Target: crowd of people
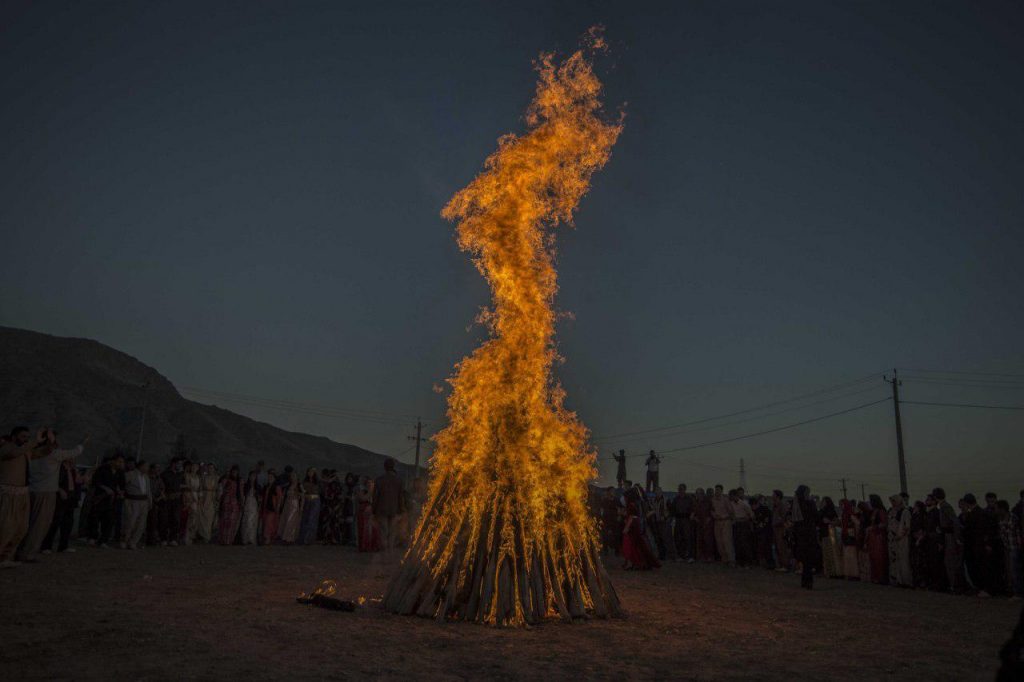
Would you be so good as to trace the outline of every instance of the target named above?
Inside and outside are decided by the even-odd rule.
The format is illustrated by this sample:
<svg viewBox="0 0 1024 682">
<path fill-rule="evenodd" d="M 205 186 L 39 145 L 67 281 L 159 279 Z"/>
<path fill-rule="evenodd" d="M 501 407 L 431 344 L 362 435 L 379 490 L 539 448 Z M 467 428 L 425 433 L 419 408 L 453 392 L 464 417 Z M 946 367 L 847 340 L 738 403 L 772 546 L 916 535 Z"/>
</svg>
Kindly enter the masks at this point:
<svg viewBox="0 0 1024 682">
<path fill-rule="evenodd" d="M 134 550 L 147 546 L 173 547 L 194 544 L 248 545 L 303 544 L 352 545 L 362 552 L 388 551 L 406 544 L 420 513 L 426 491 L 422 478 L 406 486 L 397 473 L 394 460 L 386 459 L 383 474 L 376 478 L 310 467 L 302 477 L 289 465 L 278 471 L 259 462 L 243 476 L 237 464 L 221 474 L 214 465 L 175 455 L 165 467 L 113 451 L 95 468 L 78 466 L 87 441 L 70 448 L 62 447 L 56 432 L 18 427 L 0 439 L 0 568 L 38 561 L 39 554 L 76 551 L 70 542 L 76 535 L 92 547 Z M 689 492 L 685 484 L 670 498 L 659 488 L 658 457 L 653 451 L 647 458 L 646 487 L 625 480 L 625 457 L 620 452 L 618 485 L 594 497 L 594 511 L 601 524 L 605 552 L 621 555 L 625 569 L 651 569 L 665 561 L 720 562 L 733 566 L 800 572 L 802 585 L 810 589 L 816 576 L 959 593 L 1024 597 L 1022 518 L 1024 491 L 1013 505 L 989 492 L 981 503 L 969 492 L 952 505 L 941 487 L 913 504 L 905 493 L 893 495 L 885 502 L 878 494 L 861 501 L 812 496 L 807 486 L 800 486 L 793 494 L 749 495 L 741 488 L 725 491 L 721 484 Z"/>
<path fill-rule="evenodd" d="M 808 486 L 799 486 L 791 497 L 776 489 L 770 496 L 750 495 L 742 488 L 725 491 L 722 485 L 698 488 L 692 494 L 683 483 L 671 500 L 648 478 L 647 488 L 622 479 L 617 488 L 609 487 L 594 502 L 595 513 L 600 517 L 605 551 L 622 556 L 624 569 L 656 569 L 663 561 L 720 562 L 733 566 L 800 572 L 802 586 L 811 590 L 816 576 L 980 596 L 1007 595 L 1016 600 L 1024 596 L 1024 574 L 1022 524 L 1024 489 L 1014 505 L 988 492 L 982 505 L 971 492 L 963 495 L 953 507 L 942 488 L 935 488 L 924 500 L 912 502 L 906 494 L 893 494 L 886 503 L 878 494 L 861 501 L 812 496 Z"/>
<path fill-rule="evenodd" d="M 194 544 L 248 545 L 301 544 L 352 545 L 364 552 L 387 551 L 405 544 L 416 521 L 425 491 L 421 478 L 405 486 L 392 459 L 385 460 L 383 474 L 376 478 L 348 473 L 341 477 L 336 470 L 309 468 L 301 478 L 291 465 L 277 471 L 260 461 L 243 477 L 237 464 L 221 474 L 213 463 L 192 461 L 185 457 L 172 457 L 166 467 L 116 452 L 109 453 L 96 468 L 81 468 L 76 461 L 84 451 L 85 442 L 67 450 L 60 447 L 55 431 L 43 428 L 33 436 L 26 427 L 17 427 L 0 441 L 0 567 L 10 568 L 55 551 L 74 552 L 71 537 L 83 538 L 90 547 L 136 550 L 148 546 L 172 547 Z"/>
</svg>

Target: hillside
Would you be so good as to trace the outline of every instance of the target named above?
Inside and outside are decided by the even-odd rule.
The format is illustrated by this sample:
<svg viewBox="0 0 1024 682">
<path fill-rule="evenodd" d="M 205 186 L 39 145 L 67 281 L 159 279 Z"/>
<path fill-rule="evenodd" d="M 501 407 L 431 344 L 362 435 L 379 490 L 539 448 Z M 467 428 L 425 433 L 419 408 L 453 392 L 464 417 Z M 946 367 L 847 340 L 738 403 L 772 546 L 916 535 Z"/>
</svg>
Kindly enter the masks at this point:
<svg viewBox="0 0 1024 682">
<path fill-rule="evenodd" d="M 298 469 L 315 466 L 375 475 L 381 473 L 384 456 L 353 445 L 338 443 L 324 437 L 286 431 L 215 406 L 201 404 L 183 398 L 168 379 L 151 367 L 122 352 L 89 339 L 67 338 L 0 326 L 0 432 L 21 424 L 34 428 L 50 424 L 60 433 L 63 444 L 72 445 L 87 433 L 93 436 L 84 463 L 90 463 L 107 449 L 119 446 L 137 451 L 144 403 L 146 416 L 141 452 L 146 460 L 162 462 L 168 460 L 172 443 L 183 433 L 189 448 L 196 448 L 198 458 L 222 466 L 238 463 L 245 473 L 259 458 L 276 467 L 291 464 Z"/>
</svg>

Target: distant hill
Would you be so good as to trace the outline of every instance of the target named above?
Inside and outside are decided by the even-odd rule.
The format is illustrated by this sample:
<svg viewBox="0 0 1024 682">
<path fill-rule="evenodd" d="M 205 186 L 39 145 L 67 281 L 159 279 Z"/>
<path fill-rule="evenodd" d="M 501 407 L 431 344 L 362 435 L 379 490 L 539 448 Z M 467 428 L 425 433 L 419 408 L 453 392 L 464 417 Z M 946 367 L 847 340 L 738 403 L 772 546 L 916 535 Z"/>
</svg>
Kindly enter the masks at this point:
<svg viewBox="0 0 1024 682">
<path fill-rule="evenodd" d="M 182 434 L 189 449 L 196 448 L 199 460 L 216 462 L 219 468 L 238 463 L 243 475 L 261 458 L 271 468 L 291 464 L 301 472 L 309 465 L 372 475 L 382 473 L 385 456 L 359 447 L 308 434 L 290 432 L 214 406 L 200 404 L 183 398 L 169 381 L 156 370 L 122 352 L 89 339 L 59 337 L 15 328 L 0 327 L 0 432 L 22 424 L 34 429 L 49 424 L 59 432 L 62 445 L 75 445 L 87 432 L 93 436 L 82 463 L 90 463 L 109 448 L 122 447 L 134 452 L 138 449 L 144 403 L 146 415 L 142 446 L 143 459 L 166 463 L 175 440 Z M 412 468 L 399 463 L 404 476 Z"/>
</svg>

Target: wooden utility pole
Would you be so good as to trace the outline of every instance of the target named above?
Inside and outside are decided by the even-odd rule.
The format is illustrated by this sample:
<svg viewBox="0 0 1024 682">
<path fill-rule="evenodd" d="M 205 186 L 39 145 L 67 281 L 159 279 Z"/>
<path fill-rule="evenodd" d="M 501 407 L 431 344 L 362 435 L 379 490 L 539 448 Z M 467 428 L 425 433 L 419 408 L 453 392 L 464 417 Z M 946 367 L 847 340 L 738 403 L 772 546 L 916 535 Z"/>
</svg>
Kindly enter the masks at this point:
<svg viewBox="0 0 1024 682">
<path fill-rule="evenodd" d="M 847 478 L 841 478 L 840 481 L 841 485 L 842 499 L 848 499 L 847 490 Z"/>
<path fill-rule="evenodd" d="M 739 464 L 739 486 L 745 490 L 747 484 L 746 480 L 746 476 L 745 463 L 742 457 Z"/>
<path fill-rule="evenodd" d="M 865 483 L 860 484 L 862 495 L 861 501 L 867 501 L 866 488 Z"/>
<path fill-rule="evenodd" d="M 906 470 L 903 439 L 900 410 L 899 392 L 898 390 L 901 383 L 898 378 L 896 369 L 894 369 L 892 381 L 885 377 L 883 379 L 892 385 L 896 434 L 897 440 L 899 473 L 900 477 L 900 491 L 905 494 L 908 492 L 907 475 Z"/>
<path fill-rule="evenodd" d="M 416 436 L 407 436 L 408 440 L 415 440 L 415 476 L 419 478 L 420 470 L 419 466 L 420 456 L 420 446 L 421 442 L 425 442 L 426 439 L 421 437 L 422 427 L 421 419 L 418 416 L 416 426 Z"/>
</svg>

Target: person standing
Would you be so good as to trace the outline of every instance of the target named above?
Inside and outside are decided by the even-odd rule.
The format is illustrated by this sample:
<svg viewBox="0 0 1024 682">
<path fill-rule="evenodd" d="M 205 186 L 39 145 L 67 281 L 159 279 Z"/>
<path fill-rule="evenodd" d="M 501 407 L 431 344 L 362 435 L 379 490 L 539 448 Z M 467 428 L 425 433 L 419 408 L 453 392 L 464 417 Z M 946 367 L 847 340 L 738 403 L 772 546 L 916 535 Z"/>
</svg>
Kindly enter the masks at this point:
<svg viewBox="0 0 1024 682">
<path fill-rule="evenodd" d="M 790 508 L 785 499 L 781 490 L 775 489 L 772 495 L 772 525 L 773 539 L 776 557 L 776 571 L 788 571 L 792 569 L 793 560 L 787 531 L 790 527 Z"/>
<path fill-rule="evenodd" d="M 968 574 L 978 591 L 977 596 L 988 597 L 997 592 L 998 586 L 996 571 L 1000 570 L 1002 566 L 1001 548 L 998 536 L 998 522 L 993 514 L 986 509 L 980 508 L 974 495 L 968 492 L 964 497 L 965 509 L 963 523 L 964 560 Z"/>
<path fill-rule="evenodd" d="M 620 449 L 617 455 L 613 453 L 613 458 L 617 463 L 616 481 L 619 488 L 623 488 L 627 479 L 626 468 L 626 455 L 624 449 Z"/>
<path fill-rule="evenodd" d="M 881 497 L 873 493 L 869 498 L 871 511 L 870 524 L 866 530 L 866 542 L 870 565 L 871 582 L 878 584 L 889 585 L 889 554 L 887 545 L 888 527 L 888 519 Z"/>
<path fill-rule="evenodd" d="M 183 461 L 179 458 L 172 459 L 168 468 L 161 476 L 164 489 L 164 500 L 158 503 L 157 509 L 159 530 L 162 546 L 177 546 L 181 536 L 181 520 L 183 513 L 183 493 L 186 488 L 183 466 Z"/>
<path fill-rule="evenodd" d="M 403 512 L 402 495 L 402 484 L 395 470 L 395 461 L 389 457 L 384 463 L 385 473 L 377 478 L 373 489 L 372 502 L 373 513 L 380 533 L 384 551 L 389 551 L 394 547 L 396 530 L 393 526 L 396 518 Z"/>
<path fill-rule="evenodd" d="M 335 470 L 329 470 L 328 475 L 322 479 L 322 495 L 321 518 L 322 518 L 320 540 L 323 544 L 332 545 L 340 545 L 345 544 L 345 516 L 344 512 L 345 500 L 345 489 Z"/>
<path fill-rule="evenodd" d="M 300 544 L 307 545 L 316 543 L 320 520 L 321 503 L 320 490 L 320 481 L 315 468 L 309 467 L 301 484 L 303 499 L 302 515 L 298 540 Z"/>
<path fill-rule="evenodd" d="M 736 561 L 739 566 L 748 567 L 753 563 L 754 557 L 753 511 L 743 494 L 742 489 L 730 491 L 729 499 L 733 512 L 733 533 Z"/>
<path fill-rule="evenodd" d="M 184 545 L 191 545 L 198 535 L 200 502 L 202 487 L 201 479 L 193 462 L 185 460 L 184 467 L 184 488 L 182 497 L 183 509 L 183 524 L 184 534 L 182 540 Z"/>
<path fill-rule="evenodd" d="M 218 494 L 219 479 L 215 464 L 207 463 L 200 466 L 200 484 L 198 514 L 196 530 L 196 539 L 205 544 L 212 543 L 214 536 L 214 529 L 216 525 L 216 517 L 220 498 Z"/>
<path fill-rule="evenodd" d="M 819 514 L 819 535 L 822 551 L 822 570 L 825 577 L 832 578 L 841 578 L 843 574 L 841 548 L 836 539 L 835 529 L 839 521 L 839 515 L 832 499 L 827 496 L 822 499 L 821 508 Z"/>
<path fill-rule="evenodd" d="M 155 546 L 161 544 L 162 539 L 159 525 L 160 515 L 160 507 L 165 501 L 165 488 L 161 473 L 160 468 L 156 463 L 149 465 L 148 472 L 152 504 L 147 515 L 146 528 L 146 544 Z"/>
<path fill-rule="evenodd" d="M 259 526 L 260 502 L 258 479 L 257 471 L 253 470 L 249 474 L 243 490 L 243 507 L 241 523 L 241 541 L 243 545 L 253 545 L 257 543 Z"/>
<path fill-rule="evenodd" d="M 281 515 L 279 537 L 284 544 L 293 545 L 298 538 L 302 509 L 302 488 L 296 472 L 288 466 L 284 490 L 284 500 Z"/>
<path fill-rule="evenodd" d="M 634 502 L 630 501 L 627 506 L 626 520 L 623 531 L 623 545 L 621 551 L 624 558 L 623 568 L 627 570 L 647 570 L 660 567 L 660 563 L 651 548 L 641 527 L 638 507 Z"/>
<path fill-rule="evenodd" d="M 277 537 L 281 508 L 283 503 L 284 493 L 282 488 L 273 472 L 268 472 L 268 484 L 264 490 L 262 509 L 262 521 L 261 525 L 263 546 L 271 545 Z"/>
<path fill-rule="evenodd" d="M 115 454 L 110 457 L 94 472 L 92 480 L 93 504 L 90 516 L 90 545 L 94 545 L 106 549 L 115 529 L 115 503 L 123 498 L 124 488 L 124 456 L 119 454 Z"/>
<path fill-rule="evenodd" d="M 711 500 L 711 496 L 705 492 L 704 488 L 697 488 L 695 493 L 694 506 L 694 515 L 697 537 L 696 547 L 699 559 L 704 562 L 715 562 L 716 547 L 715 528 Z"/>
<path fill-rule="evenodd" d="M 355 492 L 358 552 L 376 552 L 381 550 L 380 538 L 373 512 L 374 486 L 373 480 L 364 476 L 361 480 L 361 484 Z"/>
<path fill-rule="evenodd" d="M 219 545 L 229 545 L 233 544 L 238 533 L 242 510 L 243 500 L 242 483 L 240 479 L 240 471 L 238 465 L 232 465 L 220 483 L 220 492 L 218 530 L 217 534 Z"/>
<path fill-rule="evenodd" d="M 890 568 L 892 580 L 898 587 L 913 587 L 914 583 L 910 554 L 910 544 L 911 512 L 904 505 L 903 498 L 898 494 L 890 497 L 891 508 L 888 517 L 887 537 L 888 541 Z"/>
<path fill-rule="evenodd" d="M 54 434 L 46 429 L 40 430 L 33 441 L 27 427 L 15 427 L 7 437 L 0 441 L 0 568 L 9 568 L 19 564 L 13 558 L 28 532 L 31 508 L 28 485 L 30 461 L 48 456 L 56 446 Z"/>
<path fill-rule="evenodd" d="M 859 580 L 859 572 L 858 553 L 862 540 L 860 530 L 860 519 L 852 501 L 843 499 L 841 503 L 841 536 L 843 573 L 847 580 L 855 581 Z"/>
<path fill-rule="evenodd" d="M 714 494 L 711 499 L 712 513 L 714 524 L 715 541 L 718 553 L 721 561 L 735 567 L 735 560 L 733 530 L 733 509 L 729 500 L 723 493 L 723 487 L 720 483 L 714 486 Z"/>
<path fill-rule="evenodd" d="M 946 500 L 946 494 L 943 488 L 934 488 L 931 495 L 937 500 L 939 514 L 939 527 L 942 534 L 942 541 L 941 545 L 948 589 L 955 594 L 963 593 L 964 585 L 962 527 L 955 510 Z"/>
<path fill-rule="evenodd" d="M 1012 513 L 1007 500 L 998 500 L 997 505 L 997 514 L 999 526 L 999 533 L 1003 548 L 1004 565 L 1003 572 L 1003 583 L 1012 599 L 1018 599 L 1024 597 L 1024 574 L 1021 569 L 1020 550 L 1020 539 L 1021 531 L 1019 519 Z"/>
<path fill-rule="evenodd" d="M 674 535 L 673 540 L 680 558 L 684 559 L 691 563 L 696 559 L 694 524 L 694 497 L 687 492 L 687 485 L 679 484 L 676 495 L 672 503 L 672 514 L 675 520 Z"/>
<path fill-rule="evenodd" d="M 772 555 L 772 510 L 767 506 L 763 495 L 757 494 L 752 499 L 751 507 L 754 519 L 753 523 L 757 564 L 764 568 L 771 569 L 775 566 Z"/>
<path fill-rule="evenodd" d="M 659 475 L 660 459 L 653 449 L 651 449 L 645 463 L 647 468 L 646 483 L 646 491 L 650 493 L 654 491 L 659 485 Z"/>
<path fill-rule="evenodd" d="M 28 465 L 28 484 L 30 505 L 29 528 L 17 551 L 17 559 L 23 562 L 32 562 L 43 547 L 55 516 L 59 494 L 59 483 L 60 473 L 64 460 L 75 460 L 81 455 L 89 439 L 87 435 L 81 444 L 71 449 L 60 449 L 56 432 L 51 432 L 53 437 L 51 443 L 53 447 L 47 455 L 33 458 Z"/>
<path fill-rule="evenodd" d="M 818 527 L 819 521 L 817 508 L 810 496 L 810 488 L 805 485 L 800 485 L 795 492 L 791 513 L 792 517 L 796 559 L 801 565 L 801 587 L 808 590 L 813 589 L 813 581 L 814 569 L 820 562 L 820 547 L 818 535 Z"/>
<path fill-rule="evenodd" d="M 73 459 L 67 459 L 62 462 L 58 477 L 58 488 L 56 506 L 49 531 L 43 542 L 42 554 L 47 554 L 53 551 L 53 543 L 59 533 L 58 552 L 76 552 L 69 545 L 74 523 L 75 511 L 79 502 L 79 479 L 77 469 Z"/>
<path fill-rule="evenodd" d="M 152 502 L 150 482 L 145 462 L 140 460 L 125 474 L 125 486 L 122 527 L 125 535 L 125 545 L 127 549 L 132 550 L 138 549 L 146 529 L 146 521 Z"/>
</svg>

